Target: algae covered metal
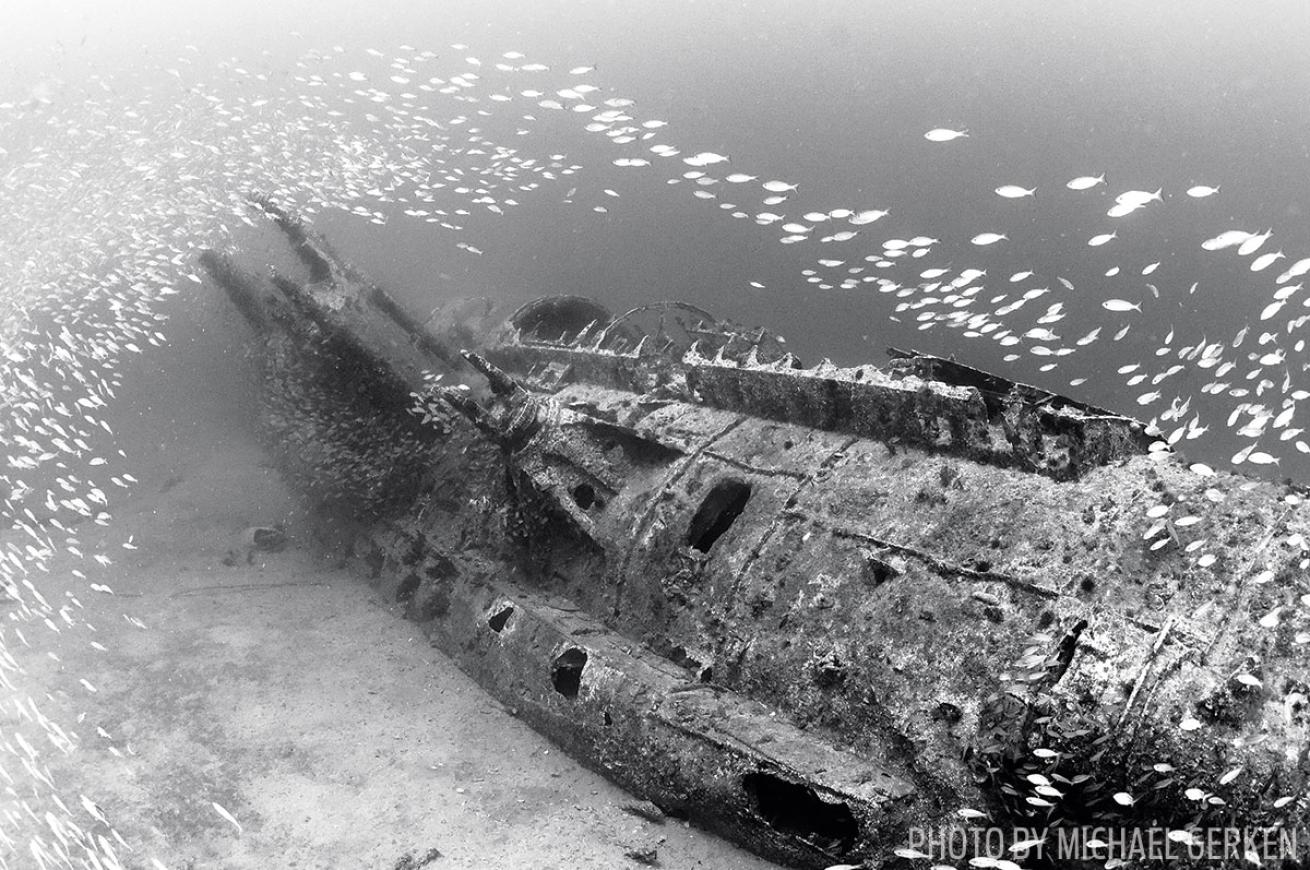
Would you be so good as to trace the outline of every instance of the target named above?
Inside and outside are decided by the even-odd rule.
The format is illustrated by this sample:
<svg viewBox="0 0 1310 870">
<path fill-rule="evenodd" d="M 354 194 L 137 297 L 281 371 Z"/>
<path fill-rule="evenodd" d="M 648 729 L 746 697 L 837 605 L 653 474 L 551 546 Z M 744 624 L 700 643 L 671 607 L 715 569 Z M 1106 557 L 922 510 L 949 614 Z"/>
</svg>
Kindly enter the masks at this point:
<svg viewBox="0 0 1310 870">
<path fill-rule="evenodd" d="M 911 863 L 931 844 L 981 828 L 1017 831 L 1160 830 L 1175 844 L 1229 827 L 1274 837 L 1284 858 L 1305 858 L 1310 738 L 1310 515 L 1294 487 L 1193 470 L 1132 419 L 923 353 L 894 350 L 886 366 L 804 366 L 766 331 L 723 322 L 687 303 L 659 302 L 617 315 L 585 297 L 551 296 L 518 306 L 467 300 L 416 315 L 353 269 L 295 215 L 263 199 L 257 202 L 304 260 L 306 275 L 257 280 L 221 252 L 201 260 L 250 322 L 263 369 L 261 425 L 280 466 L 372 582 L 395 600 L 464 671 L 573 755 L 663 808 L 796 866 Z M 1059 864 L 1106 861 L 1086 839 Z"/>
</svg>

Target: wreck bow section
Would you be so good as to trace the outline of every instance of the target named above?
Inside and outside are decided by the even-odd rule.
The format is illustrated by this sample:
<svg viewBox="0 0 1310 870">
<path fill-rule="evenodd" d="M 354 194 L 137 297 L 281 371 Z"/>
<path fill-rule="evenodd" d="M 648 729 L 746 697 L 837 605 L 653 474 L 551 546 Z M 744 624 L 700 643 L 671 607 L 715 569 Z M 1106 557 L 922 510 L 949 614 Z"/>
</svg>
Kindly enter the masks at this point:
<svg viewBox="0 0 1310 870">
<path fill-rule="evenodd" d="M 464 301 L 415 317 L 347 265 L 289 212 L 261 203 L 304 260 L 309 280 L 255 280 L 217 253 L 202 260 L 254 327 L 265 363 L 264 418 L 271 446 L 305 496 L 353 536 L 356 563 L 469 674 L 572 753 L 642 796 L 771 856 L 803 866 L 886 859 L 913 825 L 965 825 L 954 811 L 968 805 L 1015 824 L 1195 824 L 1222 810 L 1250 825 L 1279 825 L 1305 803 L 1308 686 L 1304 511 L 1273 485 L 1193 474 L 1169 452 L 1154 452 L 1140 422 L 923 353 L 896 350 L 886 367 L 803 366 L 764 330 L 735 327 L 685 303 L 653 303 L 616 316 L 584 297 L 546 297 L 510 310 Z M 1205 570 L 1189 557 L 1201 528 L 1226 546 Z M 1188 788 L 1222 799 L 1198 807 Z M 1163 525 L 1146 507 L 1168 505 Z"/>
</svg>

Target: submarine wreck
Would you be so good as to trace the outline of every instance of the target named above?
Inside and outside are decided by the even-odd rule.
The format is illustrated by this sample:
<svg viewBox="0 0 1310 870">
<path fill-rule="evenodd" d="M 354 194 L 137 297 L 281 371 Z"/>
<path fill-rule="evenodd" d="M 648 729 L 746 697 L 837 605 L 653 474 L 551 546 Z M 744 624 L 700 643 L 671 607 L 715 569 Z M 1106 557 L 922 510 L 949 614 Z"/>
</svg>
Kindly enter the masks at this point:
<svg viewBox="0 0 1310 870">
<path fill-rule="evenodd" d="M 658 302 L 618 314 L 583 296 L 549 296 L 520 305 L 468 299 L 417 314 L 335 254 L 326 240 L 289 209 L 260 197 L 253 201 L 295 250 L 298 275 L 257 275 L 224 251 L 204 251 L 200 262 L 249 323 L 260 372 L 260 432 L 277 466 L 361 576 L 396 603 L 456 665 L 562 749 L 661 809 L 792 866 L 928 866 L 922 832 L 1162 829 L 1173 843 L 1231 826 L 1300 842 L 1284 861 L 1305 863 L 1310 844 L 1310 511 L 1294 487 L 1191 468 L 1134 419 L 930 355 L 895 349 L 884 366 L 801 365 L 767 330 L 738 327 L 686 303 Z M 1216 557 L 1203 566 L 1192 555 L 1203 537 Z M 1028 866 L 1080 863 L 1038 856 Z"/>
</svg>

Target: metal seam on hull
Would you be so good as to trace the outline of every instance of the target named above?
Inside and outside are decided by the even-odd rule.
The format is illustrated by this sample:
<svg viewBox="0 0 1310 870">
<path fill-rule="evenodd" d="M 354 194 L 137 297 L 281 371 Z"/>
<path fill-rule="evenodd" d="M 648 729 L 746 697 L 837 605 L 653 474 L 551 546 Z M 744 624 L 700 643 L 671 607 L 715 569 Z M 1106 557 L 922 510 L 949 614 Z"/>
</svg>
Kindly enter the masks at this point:
<svg viewBox="0 0 1310 870">
<path fill-rule="evenodd" d="M 740 592 L 744 579 L 784 521 L 792 516 L 786 510 L 794 506 L 800 496 L 815 480 L 816 474 L 800 475 L 797 484 L 784 502 L 785 507 L 784 511 L 780 511 L 768 525 L 739 568 L 734 574 L 732 585 L 733 600 L 740 599 Z M 828 467 L 846 452 L 859 439 L 851 438 L 841 444 L 819 463 L 820 470 Z"/>
<path fill-rule="evenodd" d="M 707 449 L 703 451 L 703 455 L 714 460 L 749 473 L 765 477 L 785 477 L 800 481 L 806 481 L 810 476 L 801 472 L 790 471 L 785 469 L 768 469 L 742 461 L 712 450 Z"/>
<path fill-rule="evenodd" d="M 747 420 L 746 416 L 737 416 L 677 463 L 677 468 L 658 489 L 647 496 L 647 505 L 630 528 L 628 539 L 631 543 L 621 556 L 615 573 L 614 600 L 612 616 L 616 618 L 620 615 L 622 596 L 630 562 L 640 546 L 639 541 L 647 529 L 664 496 L 681 477 L 694 466 L 702 451 L 729 434 Z"/>
<path fill-rule="evenodd" d="M 858 540 L 913 557 L 921 561 L 938 573 L 969 578 L 980 581 L 999 582 L 1021 591 L 1049 599 L 1064 597 L 1061 592 L 1002 573 L 967 568 L 917 548 L 887 540 L 865 533 L 828 525 L 825 529 L 834 535 Z M 814 520 L 794 510 L 791 515 L 803 519 Z"/>
</svg>

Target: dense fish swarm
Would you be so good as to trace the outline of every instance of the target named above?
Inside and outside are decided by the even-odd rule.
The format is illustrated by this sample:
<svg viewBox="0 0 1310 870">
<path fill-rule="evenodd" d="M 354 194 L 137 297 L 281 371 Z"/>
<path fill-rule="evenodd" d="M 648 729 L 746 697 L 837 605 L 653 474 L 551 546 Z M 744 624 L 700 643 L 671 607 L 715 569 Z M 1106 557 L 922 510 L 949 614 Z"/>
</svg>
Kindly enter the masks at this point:
<svg viewBox="0 0 1310 870">
<path fill-rule="evenodd" d="M 1230 459 L 1236 465 L 1277 466 L 1291 449 L 1310 454 L 1296 411 L 1306 398 L 1303 329 L 1310 297 L 1297 304 L 1310 253 L 1264 229 L 1220 221 L 1181 250 L 1145 263 L 1115 255 L 1129 231 L 1150 232 L 1149 217 L 1223 201 L 1221 185 L 1197 184 L 1185 190 L 1126 190 L 1112 196 L 1106 175 L 979 180 L 1018 215 L 1046 208 L 1092 217 L 1101 229 L 1086 242 L 1104 278 L 1075 283 L 1056 255 L 1026 264 L 1021 229 L 988 223 L 966 238 L 940 239 L 917 227 L 897 226 L 895 202 L 812 203 L 794 182 L 736 168 L 727 153 L 678 144 L 665 120 L 642 116 L 634 100 L 603 89 L 592 67 L 547 65 L 513 51 L 482 58 L 459 45 L 355 53 L 340 47 L 306 53 L 286 77 L 248 70 L 235 60 L 201 70 L 189 54 L 140 79 L 90 79 L 84 92 L 40 86 L 31 97 L 0 104 L 0 378 L 1 583 L 9 602 L 0 642 L 2 749 L 14 760 L 0 767 L 0 867 L 118 867 L 143 864 L 89 796 L 63 794 L 41 762 L 46 752 L 73 753 L 85 740 L 112 739 L 44 716 L 40 698 L 17 687 L 30 632 L 57 632 L 65 643 L 91 642 L 77 595 L 43 596 L 41 578 L 70 557 L 84 562 L 70 570 L 89 594 L 109 594 L 110 553 L 82 551 L 78 524 L 108 524 L 115 494 L 134 483 L 103 412 L 119 387 L 122 357 L 166 342 L 167 297 L 198 282 L 194 254 L 202 247 L 238 248 L 256 238 L 259 224 L 245 197 L 258 189 L 306 215 L 341 209 L 373 224 L 416 220 L 448 233 L 464 257 L 498 253 L 477 233 L 482 221 L 505 219 L 529 196 L 548 196 L 558 212 L 595 220 L 666 184 L 689 188 L 688 204 L 757 225 L 763 237 L 790 247 L 794 273 L 775 279 L 743 274 L 740 285 L 869 293 L 872 316 L 997 343 L 1015 363 L 1026 352 L 1049 374 L 1098 341 L 1123 341 L 1144 314 L 1161 319 L 1206 297 L 1254 299 L 1248 324 L 1233 336 L 1157 335 L 1116 373 L 1138 394 L 1123 405 L 1151 416 L 1160 455 L 1217 427 L 1246 442 Z M 279 375 L 265 419 L 291 446 L 300 428 L 365 424 L 338 396 L 289 394 Z M 301 485 L 313 489 L 319 468 L 349 469 L 350 483 L 373 486 L 369 509 L 383 510 L 395 460 L 417 456 L 403 437 L 391 446 L 307 461 Z M 1219 544 L 1208 540 L 1194 505 L 1154 504 L 1151 548 L 1182 548 L 1200 569 L 1214 565 Z M 976 128 L 906 131 L 926 150 L 969 148 L 987 133 Z M 564 150 L 583 150 L 586 135 L 604 139 L 613 155 L 585 171 Z M 79 690 L 92 705 L 97 688 L 83 680 Z"/>
<path fill-rule="evenodd" d="M 429 465 L 434 460 L 433 425 L 420 427 L 410 402 L 389 407 L 355 388 L 349 377 L 338 376 L 343 366 L 333 364 L 333 351 L 321 343 L 313 359 L 290 346 L 285 336 L 271 335 L 264 353 L 259 419 L 260 433 L 288 483 L 315 509 L 363 523 L 409 505 L 423 485 Z"/>
</svg>

